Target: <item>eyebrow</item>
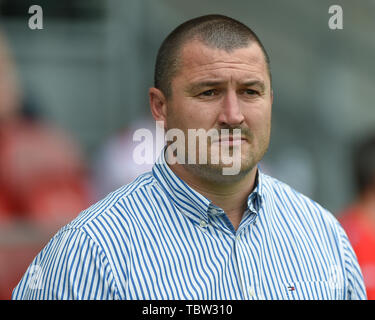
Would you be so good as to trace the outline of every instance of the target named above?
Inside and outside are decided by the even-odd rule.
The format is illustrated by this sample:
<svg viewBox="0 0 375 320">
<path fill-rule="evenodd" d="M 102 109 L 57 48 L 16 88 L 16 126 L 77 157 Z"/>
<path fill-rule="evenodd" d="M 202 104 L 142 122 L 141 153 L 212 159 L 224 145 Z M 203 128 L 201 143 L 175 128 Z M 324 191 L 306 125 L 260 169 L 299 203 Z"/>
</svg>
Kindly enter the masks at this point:
<svg viewBox="0 0 375 320">
<path fill-rule="evenodd" d="M 193 92 L 206 87 L 212 87 L 220 85 L 221 85 L 226 82 L 224 81 L 202 81 L 200 82 L 192 83 L 188 85 L 185 91 L 188 92 Z M 261 91 L 265 91 L 265 85 L 263 81 L 257 80 L 250 80 L 240 84 L 242 85 L 240 86 L 248 87 L 255 86 L 259 86 Z"/>
<path fill-rule="evenodd" d="M 189 84 L 186 89 L 185 91 L 189 92 L 193 92 L 205 87 L 210 87 L 217 86 L 223 83 L 222 81 L 201 81 L 203 82 L 198 82 Z"/>
<path fill-rule="evenodd" d="M 243 86 L 249 87 L 254 86 L 259 86 L 259 87 L 261 91 L 265 91 L 265 85 L 263 81 L 257 80 L 250 80 L 252 81 L 248 81 L 244 83 L 243 82 Z"/>
</svg>

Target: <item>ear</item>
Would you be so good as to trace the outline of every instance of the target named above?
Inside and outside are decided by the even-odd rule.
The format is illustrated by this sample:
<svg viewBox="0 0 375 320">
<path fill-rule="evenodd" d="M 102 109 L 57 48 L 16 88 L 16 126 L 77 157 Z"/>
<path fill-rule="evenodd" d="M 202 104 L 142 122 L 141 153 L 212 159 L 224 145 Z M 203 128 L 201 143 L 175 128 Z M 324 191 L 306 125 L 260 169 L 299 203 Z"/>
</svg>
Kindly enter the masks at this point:
<svg viewBox="0 0 375 320">
<path fill-rule="evenodd" d="M 151 111 L 153 118 L 157 121 L 163 121 L 164 123 L 164 127 L 166 130 L 167 110 L 167 101 L 163 93 L 158 89 L 154 87 L 153 87 L 149 89 L 149 99 Z"/>
</svg>

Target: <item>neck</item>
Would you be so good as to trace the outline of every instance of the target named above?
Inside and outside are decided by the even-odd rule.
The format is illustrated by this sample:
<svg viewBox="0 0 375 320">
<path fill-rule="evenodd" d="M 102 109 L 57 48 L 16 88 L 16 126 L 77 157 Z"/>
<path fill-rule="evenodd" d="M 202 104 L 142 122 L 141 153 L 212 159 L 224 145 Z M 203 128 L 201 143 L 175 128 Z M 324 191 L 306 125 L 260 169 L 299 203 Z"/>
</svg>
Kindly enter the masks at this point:
<svg viewBox="0 0 375 320">
<path fill-rule="evenodd" d="M 224 183 L 201 177 L 203 176 L 192 172 L 184 166 L 180 164 L 170 165 L 171 170 L 183 180 L 192 188 L 213 202 L 212 203 L 224 210 L 234 227 L 237 229 L 241 221 L 244 212 L 247 206 L 247 201 L 248 197 L 254 188 L 257 171 L 257 167 L 255 167 L 247 174 L 237 181 L 227 182 Z"/>
</svg>

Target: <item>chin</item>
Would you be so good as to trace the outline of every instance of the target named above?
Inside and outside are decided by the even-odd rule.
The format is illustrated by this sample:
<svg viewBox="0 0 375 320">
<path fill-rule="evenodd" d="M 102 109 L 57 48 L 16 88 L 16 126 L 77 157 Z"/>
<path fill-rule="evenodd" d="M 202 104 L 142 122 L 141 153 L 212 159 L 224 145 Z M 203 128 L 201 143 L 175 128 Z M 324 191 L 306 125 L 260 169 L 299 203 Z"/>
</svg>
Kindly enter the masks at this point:
<svg viewBox="0 0 375 320">
<path fill-rule="evenodd" d="M 216 164 L 191 164 L 185 165 L 187 170 L 198 176 L 202 179 L 212 183 L 233 183 L 241 180 L 249 174 L 252 170 L 256 164 L 253 167 L 250 163 L 246 161 L 246 164 L 242 164 L 240 169 L 238 173 L 234 174 L 228 174 L 226 175 L 222 173 L 225 168 L 231 169 L 234 164 L 222 164 L 224 163 Z"/>
</svg>

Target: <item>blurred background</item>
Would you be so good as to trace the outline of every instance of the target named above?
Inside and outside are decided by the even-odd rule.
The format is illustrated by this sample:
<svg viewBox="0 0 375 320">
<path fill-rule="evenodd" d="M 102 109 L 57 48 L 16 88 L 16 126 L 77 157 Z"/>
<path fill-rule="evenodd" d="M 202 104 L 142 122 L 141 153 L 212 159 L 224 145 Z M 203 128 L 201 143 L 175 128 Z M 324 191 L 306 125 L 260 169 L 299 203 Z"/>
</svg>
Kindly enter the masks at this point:
<svg viewBox="0 0 375 320">
<path fill-rule="evenodd" d="M 9 299 L 11 292 L 36 254 L 56 231 L 84 209 L 151 166 L 136 166 L 132 160 L 132 133 L 138 128 L 154 128 L 149 111 L 147 90 L 153 83 L 153 71 L 157 51 L 162 41 L 173 28 L 188 19 L 204 14 L 217 13 L 231 16 L 250 26 L 259 36 L 270 56 L 274 90 L 273 125 L 270 149 L 261 165 L 265 172 L 285 182 L 320 203 L 338 217 L 359 198 L 352 158 L 357 142 L 375 131 L 374 89 L 375 85 L 375 0 L 352 1 L 250 0 L 189 0 L 75 0 L 53 1 L 0 0 L 0 299 Z M 343 8 L 343 30 L 330 30 L 328 8 L 335 3 Z M 29 29 L 29 7 L 35 3 L 43 9 L 43 30 Z M 364 267 L 371 288 L 375 281 L 375 259 Z M 375 255 L 375 246 L 367 247 L 369 255 Z M 374 237 L 375 219 L 370 234 Z"/>
</svg>

